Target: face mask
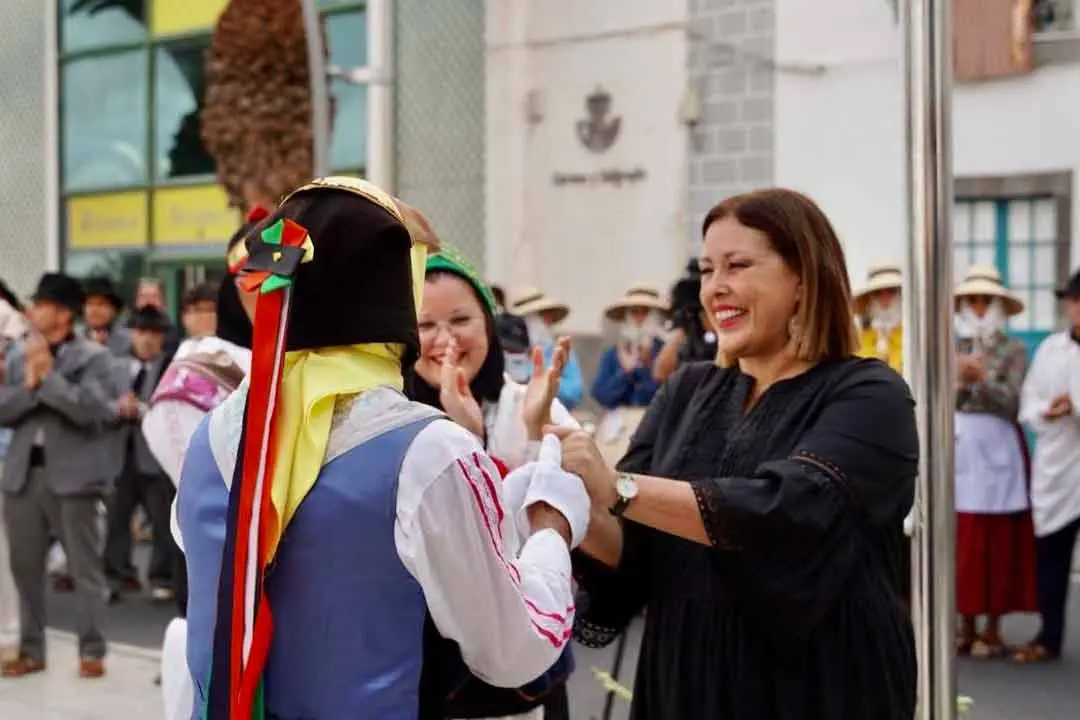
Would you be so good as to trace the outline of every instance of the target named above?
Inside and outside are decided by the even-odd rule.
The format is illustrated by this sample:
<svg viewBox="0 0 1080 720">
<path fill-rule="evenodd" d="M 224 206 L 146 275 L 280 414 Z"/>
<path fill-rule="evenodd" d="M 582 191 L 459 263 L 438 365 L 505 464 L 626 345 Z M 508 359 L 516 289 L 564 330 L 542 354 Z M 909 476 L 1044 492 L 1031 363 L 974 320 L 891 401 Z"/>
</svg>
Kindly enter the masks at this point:
<svg viewBox="0 0 1080 720">
<path fill-rule="evenodd" d="M 534 314 L 525 317 L 525 321 L 528 333 L 530 344 L 545 346 L 553 344 L 554 339 L 548 326 L 539 315 Z"/>
<path fill-rule="evenodd" d="M 960 312 L 958 313 L 956 333 L 959 338 L 975 338 L 985 342 L 997 334 L 1005 331 L 1007 320 L 1002 301 L 994 298 L 982 319 L 978 317 L 968 302 L 962 301 Z"/>
<path fill-rule="evenodd" d="M 520 384 L 527 384 L 530 380 L 532 368 L 530 358 L 528 353 L 504 353 L 505 364 L 506 372 L 513 381 Z"/>
<path fill-rule="evenodd" d="M 876 332 L 876 350 L 879 355 L 886 355 L 889 350 L 889 337 L 894 329 L 900 326 L 902 319 L 902 307 L 898 299 L 893 301 L 888 307 L 883 307 L 878 298 L 871 298 L 869 305 L 868 312 L 870 320 L 870 327 Z"/>
</svg>

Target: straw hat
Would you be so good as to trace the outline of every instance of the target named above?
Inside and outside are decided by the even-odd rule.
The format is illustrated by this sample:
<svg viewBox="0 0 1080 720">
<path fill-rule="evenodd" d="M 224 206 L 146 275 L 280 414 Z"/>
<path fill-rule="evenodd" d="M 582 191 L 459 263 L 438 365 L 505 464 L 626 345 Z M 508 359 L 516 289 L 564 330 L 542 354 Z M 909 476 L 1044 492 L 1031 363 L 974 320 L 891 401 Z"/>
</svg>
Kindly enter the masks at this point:
<svg viewBox="0 0 1080 720">
<path fill-rule="evenodd" d="M 569 307 L 562 303 L 551 298 L 535 287 L 528 286 L 517 289 L 511 296 L 507 310 L 513 315 L 524 316 L 540 313 L 550 313 L 554 315 L 553 325 L 562 322 L 569 314 Z"/>
<path fill-rule="evenodd" d="M 644 308 L 667 314 L 669 308 L 662 298 L 659 291 L 656 287 L 646 283 L 639 283 L 630 287 L 622 298 L 607 307 L 604 312 L 607 317 L 614 321 L 620 321 L 624 318 L 627 311 L 633 308 Z"/>
<path fill-rule="evenodd" d="M 982 297 L 1001 298 L 1007 316 L 1014 316 L 1024 311 L 1024 303 L 1003 285 L 1000 274 L 994 267 L 983 265 L 974 265 L 969 270 L 963 281 L 957 287 L 954 294 L 957 301 L 967 297 Z"/>
<path fill-rule="evenodd" d="M 853 298 L 856 314 L 861 316 L 867 313 L 870 299 L 875 293 L 886 290 L 895 290 L 899 291 L 902 287 L 902 274 L 899 267 L 892 265 L 880 265 L 870 269 L 867 283 L 854 294 Z"/>
</svg>

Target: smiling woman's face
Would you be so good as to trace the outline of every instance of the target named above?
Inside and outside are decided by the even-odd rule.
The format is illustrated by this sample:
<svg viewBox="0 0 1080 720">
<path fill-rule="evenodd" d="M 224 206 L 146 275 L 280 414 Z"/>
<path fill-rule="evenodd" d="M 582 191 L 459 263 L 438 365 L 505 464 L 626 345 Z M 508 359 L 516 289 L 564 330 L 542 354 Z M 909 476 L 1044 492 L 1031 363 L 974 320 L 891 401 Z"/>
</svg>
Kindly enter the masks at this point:
<svg viewBox="0 0 1080 720">
<path fill-rule="evenodd" d="M 419 317 L 420 356 L 415 367 L 418 374 L 431 386 L 439 388 L 441 368 L 452 337 L 456 345 L 456 361 L 470 383 L 477 375 L 487 356 L 489 348 L 487 325 L 483 308 L 471 286 L 460 277 L 446 272 L 429 276 L 425 283 L 422 310 Z"/>
<path fill-rule="evenodd" d="M 731 215 L 711 224 L 705 233 L 700 263 L 702 278 L 700 299 L 717 334 L 718 350 L 731 361 L 741 358 L 765 358 L 782 352 L 790 340 L 790 322 L 797 309 L 800 295 L 800 279 L 797 273 L 787 265 L 776 251 L 765 233 L 742 225 Z"/>
</svg>

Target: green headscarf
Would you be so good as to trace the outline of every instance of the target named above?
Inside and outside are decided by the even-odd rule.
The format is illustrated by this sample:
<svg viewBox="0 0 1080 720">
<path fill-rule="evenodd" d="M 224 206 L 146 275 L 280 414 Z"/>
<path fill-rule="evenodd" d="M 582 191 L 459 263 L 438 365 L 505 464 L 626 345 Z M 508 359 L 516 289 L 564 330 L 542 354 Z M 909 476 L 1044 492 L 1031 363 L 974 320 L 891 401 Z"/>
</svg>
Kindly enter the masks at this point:
<svg viewBox="0 0 1080 720">
<path fill-rule="evenodd" d="M 488 312 L 493 316 L 497 313 L 495 298 L 490 287 L 475 268 L 453 247 L 444 242 L 439 252 L 427 257 L 425 269 L 426 273 L 437 271 L 449 272 L 462 278 L 473 287 L 482 300 Z"/>
</svg>

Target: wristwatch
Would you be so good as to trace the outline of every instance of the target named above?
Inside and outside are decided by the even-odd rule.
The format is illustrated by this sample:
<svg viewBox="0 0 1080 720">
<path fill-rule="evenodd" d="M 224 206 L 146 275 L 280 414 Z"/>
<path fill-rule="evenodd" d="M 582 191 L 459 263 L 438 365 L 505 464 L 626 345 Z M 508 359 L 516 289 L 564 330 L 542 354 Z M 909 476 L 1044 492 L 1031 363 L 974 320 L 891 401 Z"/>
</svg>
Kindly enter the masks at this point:
<svg viewBox="0 0 1080 720">
<path fill-rule="evenodd" d="M 619 473 L 615 483 L 615 489 L 617 496 L 615 503 L 609 508 L 610 514 L 616 517 L 621 517 L 626 511 L 631 502 L 635 499 L 638 494 L 639 490 L 638 484 L 631 474 L 624 473 Z"/>
</svg>

